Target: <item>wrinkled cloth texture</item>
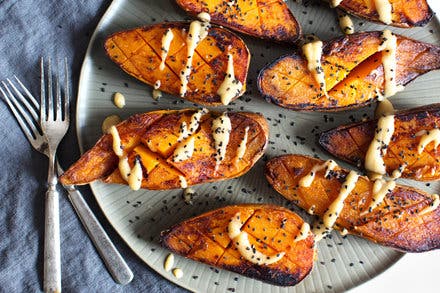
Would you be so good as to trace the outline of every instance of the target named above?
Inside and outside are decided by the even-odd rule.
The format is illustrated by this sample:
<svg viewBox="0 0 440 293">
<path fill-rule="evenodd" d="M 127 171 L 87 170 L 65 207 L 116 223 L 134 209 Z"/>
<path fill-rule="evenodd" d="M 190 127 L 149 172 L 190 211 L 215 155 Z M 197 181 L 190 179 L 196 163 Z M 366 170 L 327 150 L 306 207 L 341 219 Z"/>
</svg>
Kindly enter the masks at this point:
<svg viewBox="0 0 440 293">
<path fill-rule="evenodd" d="M 67 56 L 71 70 L 72 88 L 71 126 L 67 135 L 60 146 L 61 165 L 68 166 L 80 155 L 75 132 L 75 107 L 80 68 L 92 33 L 111 1 L 107 0 L 50 0 L 46 1 L 28 0 L 0 0 L 0 81 L 17 75 L 38 98 L 39 90 L 39 57 L 50 56 L 59 60 Z M 47 158 L 33 149 L 26 139 L 2 97 L 0 101 L 0 159 L 3 166 L 0 170 L 0 256 L 0 292 L 38 292 L 42 290 L 43 268 L 44 199 L 46 188 Z M 134 273 L 134 280 L 129 284 L 124 286 L 116 284 L 108 272 L 70 204 L 64 191 L 60 189 L 60 209 L 62 268 L 62 288 L 64 292 L 183 292 L 184 290 L 166 280 L 147 266 L 128 247 L 112 228 L 101 212 L 88 187 L 81 189 L 87 201 Z"/>
</svg>

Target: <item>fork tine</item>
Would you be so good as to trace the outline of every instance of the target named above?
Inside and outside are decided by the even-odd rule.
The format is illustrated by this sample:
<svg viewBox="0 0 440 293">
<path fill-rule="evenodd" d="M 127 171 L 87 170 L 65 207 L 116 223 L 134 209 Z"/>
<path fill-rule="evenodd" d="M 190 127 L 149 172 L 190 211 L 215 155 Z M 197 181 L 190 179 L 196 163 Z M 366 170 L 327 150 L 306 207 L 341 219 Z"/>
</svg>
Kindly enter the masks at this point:
<svg viewBox="0 0 440 293">
<path fill-rule="evenodd" d="M 38 134 L 39 134 L 37 129 L 35 126 L 26 115 L 23 111 L 21 107 L 18 106 L 19 111 L 18 109 L 17 111 L 17 105 L 15 100 L 7 85 L 3 82 L 2 82 L 7 92 L 7 94 L 0 86 L 0 91 L 4 97 L 9 107 L 13 113 L 26 137 L 29 141 L 30 142 L 34 141 Z M 30 130 L 31 127 L 33 131 Z M 11 101 L 11 100 L 15 102 L 11 102 Z M 27 121 L 27 125 L 26 123 L 25 121 Z M 34 125 L 34 127 L 31 126 Z M 9 98 L 8 96 L 9 93 Z"/>
<path fill-rule="evenodd" d="M 14 75 L 14 77 L 17 82 L 20 86 L 21 88 L 29 98 L 35 107 L 35 108 L 39 109 L 40 106 L 36 99 L 18 78 Z"/>
<path fill-rule="evenodd" d="M 40 86 L 41 90 L 40 95 L 40 124 L 42 124 L 43 120 L 46 120 L 46 100 L 45 95 L 46 97 L 45 88 L 45 83 L 44 64 L 44 59 L 42 56 L 40 61 L 41 77 L 41 82 Z"/>
<path fill-rule="evenodd" d="M 57 74 L 55 78 L 55 85 L 56 89 L 55 90 L 55 98 L 54 102 L 55 106 L 55 114 L 56 114 L 54 119 L 57 120 L 61 121 L 62 119 L 61 100 L 61 92 L 59 80 L 59 74 Z"/>
<path fill-rule="evenodd" d="M 64 100 L 64 120 L 69 121 L 70 113 L 70 98 L 69 79 L 69 73 L 67 61 L 67 58 L 64 59 L 65 69 L 65 81 Z"/>
<path fill-rule="evenodd" d="M 37 113 L 27 100 L 11 81 L 8 79 L 6 79 L 9 84 L 22 103 L 24 104 L 28 111 L 35 120 L 36 121 L 38 121 L 38 117 Z"/>
<path fill-rule="evenodd" d="M 53 100 L 52 78 L 51 60 L 50 56 L 48 59 L 47 80 L 48 80 L 47 85 L 47 90 L 48 94 L 46 98 L 48 102 L 47 106 L 48 110 L 47 116 L 47 120 L 49 121 L 53 120 L 54 115 Z"/>
</svg>

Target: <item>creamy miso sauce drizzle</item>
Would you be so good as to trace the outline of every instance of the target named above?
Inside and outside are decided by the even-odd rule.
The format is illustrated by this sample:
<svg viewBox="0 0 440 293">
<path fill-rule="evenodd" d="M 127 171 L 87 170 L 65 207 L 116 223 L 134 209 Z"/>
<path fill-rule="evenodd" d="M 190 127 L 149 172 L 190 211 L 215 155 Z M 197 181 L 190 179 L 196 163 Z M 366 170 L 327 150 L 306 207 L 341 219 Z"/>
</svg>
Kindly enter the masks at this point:
<svg viewBox="0 0 440 293">
<path fill-rule="evenodd" d="M 182 162 L 191 158 L 193 154 L 194 150 L 195 142 L 195 138 L 196 137 L 192 136 L 178 145 L 174 151 L 173 156 L 172 158 L 173 162 Z"/>
<path fill-rule="evenodd" d="M 302 225 L 298 235 L 296 236 L 294 242 L 297 242 L 306 239 L 308 237 L 310 230 L 310 225 L 308 223 L 304 222 Z"/>
<path fill-rule="evenodd" d="M 416 134 L 416 136 L 421 136 L 421 138 L 418 145 L 418 154 L 422 153 L 426 147 L 428 145 L 432 142 L 434 142 L 434 149 L 435 149 L 439 146 L 440 142 L 440 129 L 436 128 L 428 131 L 425 130 Z"/>
<path fill-rule="evenodd" d="M 152 96 L 154 100 L 158 100 L 161 96 L 162 98 L 162 93 L 159 89 L 161 85 L 161 81 L 159 80 L 157 80 L 154 85 L 154 90 L 153 88 Z"/>
<path fill-rule="evenodd" d="M 353 22 L 349 15 L 347 13 L 338 11 L 337 16 L 338 14 L 338 19 L 339 25 L 341 29 L 344 34 L 353 34 L 354 32 L 354 27 Z"/>
<path fill-rule="evenodd" d="M 378 206 L 382 203 L 386 195 L 394 190 L 396 183 L 394 180 L 387 181 L 383 179 L 378 179 L 374 181 L 373 188 L 373 195 L 370 203 L 367 209 L 360 214 L 364 215 L 370 212 L 371 212 Z"/>
<path fill-rule="evenodd" d="M 344 206 L 344 201 L 347 197 L 352 191 L 355 187 L 358 180 L 359 176 L 355 171 L 350 171 L 345 180 L 338 195 L 334 201 L 330 205 L 327 210 L 324 214 L 322 223 L 316 221 L 313 225 L 312 231 L 315 236 L 315 242 L 319 241 L 327 234 L 331 231 Z"/>
<path fill-rule="evenodd" d="M 386 173 L 386 167 L 383 158 L 384 154 L 385 155 L 392 136 L 394 132 L 394 115 L 387 115 L 382 117 L 378 120 L 378 124 L 375 133 L 375 135 L 367 151 L 365 161 L 365 166 L 366 170 L 382 175 Z"/>
<path fill-rule="evenodd" d="M 161 43 L 162 43 L 161 48 L 161 62 L 159 68 L 162 71 L 165 67 L 165 63 L 169 50 L 171 43 L 174 37 L 174 35 L 171 29 L 169 28 L 168 28 L 163 35 Z"/>
<path fill-rule="evenodd" d="M 224 79 L 217 91 L 217 93 L 220 97 L 223 105 L 228 105 L 235 96 L 239 95 L 243 87 L 242 83 L 237 79 L 235 77 L 234 69 L 233 58 L 232 54 L 228 53 L 227 55 L 228 59 L 227 71 Z"/>
<path fill-rule="evenodd" d="M 405 88 L 402 86 L 397 86 L 396 81 L 397 63 L 396 59 L 397 43 L 397 37 L 389 30 L 384 30 L 382 36 L 382 42 L 379 47 L 377 51 L 383 51 L 382 56 L 382 62 L 384 70 L 384 95 L 386 98 L 394 95 L 398 92 L 403 90 Z"/>
<path fill-rule="evenodd" d="M 337 166 L 336 162 L 332 160 L 327 160 L 326 162 L 322 164 L 318 164 L 314 165 L 309 173 L 305 176 L 301 178 L 299 182 L 299 186 L 304 187 L 310 187 L 315 177 L 316 173 L 322 170 L 326 170 L 325 171 L 324 177 L 327 177 L 332 170 Z"/>
<path fill-rule="evenodd" d="M 184 189 L 188 187 L 188 185 L 185 177 L 181 175 L 179 175 L 179 179 L 180 187 Z"/>
<path fill-rule="evenodd" d="M 248 125 L 245 129 L 245 132 L 243 137 L 238 147 L 237 152 L 235 164 L 236 164 L 237 166 L 238 162 L 242 160 L 245 154 L 247 145 L 248 135 L 249 127 Z"/>
<path fill-rule="evenodd" d="M 340 5 L 343 0 L 330 0 L 330 3 L 331 7 L 335 8 L 336 7 Z"/>
<path fill-rule="evenodd" d="M 171 252 L 166 258 L 164 263 L 164 267 L 165 271 L 169 272 L 172 268 L 174 264 L 174 256 Z"/>
<path fill-rule="evenodd" d="M 392 6 L 389 0 L 374 0 L 375 6 L 377 11 L 379 15 L 379 20 L 386 24 L 391 24 L 392 22 Z"/>
<path fill-rule="evenodd" d="M 178 142 L 180 142 L 196 132 L 199 127 L 202 117 L 209 112 L 206 108 L 202 108 L 204 109 L 200 109 L 195 113 L 191 116 L 189 127 L 188 127 L 186 122 L 185 121 L 181 123 L 179 133 Z"/>
<path fill-rule="evenodd" d="M 433 194 L 432 197 L 432 202 L 429 206 L 424 209 L 418 214 L 423 215 L 425 214 L 433 211 L 437 209 L 440 204 L 440 199 L 438 194 Z"/>
<path fill-rule="evenodd" d="M 249 243 L 248 235 L 245 231 L 241 231 L 241 227 L 245 224 L 241 221 L 241 215 L 238 211 L 232 218 L 228 226 L 228 235 L 232 241 L 235 245 L 241 255 L 247 260 L 255 264 L 260 265 L 269 265 L 274 263 L 280 260 L 285 254 L 285 252 L 281 252 L 277 254 L 272 256 L 268 256 L 261 252 L 256 250 L 254 246 Z"/>
<path fill-rule="evenodd" d="M 229 142 L 230 134 L 232 130 L 231 120 L 225 112 L 222 115 L 212 121 L 212 134 L 214 139 L 215 157 L 216 162 L 215 171 L 217 171 L 220 164 L 225 158 L 227 146 Z"/>
<path fill-rule="evenodd" d="M 195 20 L 195 21 L 191 22 L 189 30 L 187 36 L 186 40 L 187 48 L 187 60 L 185 66 L 180 74 L 181 87 L 180 88 L 180 96 L 184 97 L 187 91 L 187 86 L 192 67 L 192 62 L 194 53 L 197 46 L 201 41 L 207 37 L 209 30 L 210 26 L 209 22 L 203 22 Z"/>
<path fill-rule="evenodd" d="M 120 172 L 122 178 L 128 183 L 129 187 L 133 190 L 139 190 L 141 186 L 143 174 L 142 168 L 139 157 L 135 159 L 135 163 L 132 169 L 130 167 L 127 156 L 124 154 L 121 142 L 121 140 L 117 129 L 115 125 L 111 126 L 109 131 L 112 136 L 113 140 L 113 151 L 119 158 L 118 168 Z"/>
<path fill-rule="evenodd" d="M 321 62 L 323 42 L 319 40 L 315 40 L 302 46 L 302 50 L 304 55 L 307 59 L 308 69 L 313 75 L 320 88 L 324 93 L 327 98 L 328 94 L 326 90 L 325 74 L 324 73 Z"/>
</svg>

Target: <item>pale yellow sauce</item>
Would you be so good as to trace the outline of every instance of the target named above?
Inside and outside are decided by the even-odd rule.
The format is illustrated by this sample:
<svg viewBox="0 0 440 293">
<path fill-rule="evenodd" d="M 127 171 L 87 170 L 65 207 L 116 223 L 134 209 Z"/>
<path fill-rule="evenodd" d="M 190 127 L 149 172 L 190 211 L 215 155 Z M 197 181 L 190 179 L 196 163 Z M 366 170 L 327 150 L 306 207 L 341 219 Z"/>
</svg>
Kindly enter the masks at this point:
<svg viewBox="0 0 440 293">
<path fill-rule="evenodd" d="M 127 182 L 128 182 L 130 172 L 132 171 L 128 162 L 128 158 L 125 156 L 121 156 L 123 157 L 119 157 L 118 168 L 120 172 L 122 178 Z"/>
<path fill-rule="evenodd" d="M 195 190 L 189 187 L 188 187 L 184 189 L 183 194 L 183 198 L 186 204 L 192 204 L 192 200 L 196 193 Z"/>
<path fill-rule="evenodd" d="M 432 197 L 433 202 L 429 206 L 424 209 L 418 214 L 423 215 L 425 214 L 433 211 L 437 209 L 440 204 L 440 199 L 438 194 L 433 194 Z"/>
<path fill-rule="evenodd" d="M 189 30 L 186 41 L 187 47 L 187 57 L 185 66 L 180 73 L 180 79 L 181 83 L 180 92 L 180 96 L 184 97 L 187 91 L 187 86 L 192 67 L 192 62 L 194 53 L 197 46 L 201 41 L 207 37 L 210 26 L 209 22 L 201 22 L 196 20 L 191 22 Z"/>
<path fill-rule="evenodd" d="M 235 77 L 233 61 L 233 56 L 230 54 L 228 54 L 228 60 L 227 71 L 224 79 L 217 91 L 217 93 L 220 97 L 223 105 L 228 105 L 233 98 L 240 94 L 243 86 L 241 82 L 237 79 Z"/>
<path fill-rule="evenodd" d="M 173 162 L 182 162 L 191 158 L 193 154 L 194 150 L 195 137 L 193 136 L 192 136 L 178 145 L 174 151 L 173 156 L 172 158 Z"/>
<path fill-rule="evenodd" d="M 165 32 L 162 38 L 161 43 L 162 43 L 161 48 L 161 62 L 159 68 L 162 71 L 165 67 L 165 63 L 169 50 L 171 43 L 174 37 L 174 35 L 171 29 L 169 27 Z"/>
<path fill-rule="evenodd" d="M 156 100 L 157 100 L 162 97 L 162 93 L 161 91 L 157 89 L 153 89 L 152 94 L 153 99 Z"/>
<path fill-rule="evenodd" d="M 183 188 L 183 189 L 188 187 L 188 185 L 185 177 L 181 175 L 179 175 L 179 179 L 180 187 Z"/>
<path fill-rule="evenodd" d="M 396 182 L 394 180 L 388 181 L 387 181 L 383 179 L 378 179 L 374 181 L 373 190 L 373 195 L 370 203 L 367 209 L 360 214 L 364 215 L 372 211 L 383 202 L 384 199 L 387 194 L 393 191 L 396 186 Z"/>
<path fill-rule="evenodd" d="M 196 132 L 199 127 L 202 117 L 209 112 L 206 108 L 202 108 L 204 109 L 200 109 L 191 116 L 189 127 L 188 127 L 186 122 L 185 121 L 181 123 L 180 128 L 178 142 L 180 142 Z"/>
<path fill-rule="evenodd" d="M 295 238 L 294 242 L 300 241 L 306 239 L 308 237 L 310 230 L 310 225 L 308 223 L 304 222 L 302 225 L 298 235 Z"/>
<path fill-rule="evenodd" d="M 376 8 L 377 11 L 379 15 L 379 20 L 386 24 L 391 24 L 392 22 L 392 6 L 389 0 L 374 0 L 374 1 Z"/>
<path fill-rule="evenodd" d="M 391 102 L 387 99 L 385 98 L 381 100 L 380 101 L 375 110 L 375 117 L 378 118 L 388 115 L 393 115 L 395 111 L 393 106 Z"/>
<path fill-rule="evenodd" d="M 367 151 L 365 162 L 365 166 L 366 170 L 382 175 L 386 173 L 386 167 L 384 162 L 383 157 L 386 154 L 387 148 L 391 140 L 392 136 L 394 132 L 394 115 L 382 116 L 378 121 L 378 124 L 375 133 L 375 135 Z"/>
<path fill-rule="evenodd" d="M 340 5 L 343 0 L 330 0 L 330 3 L 331 7 L 335 8 L 336 7 Z"/>
<path fill-rule="evenodd" d="M 427 145 L 428 145 L 432 142 L 434 142 L 434 149 L 435 149 L 439 146 L 440 142 L 440 129 L 436 128 L 437 129 L 434 129 L 427 131 L 422 135 L 418 145 L 418 154 L 420 154 L 423 152 Z"/>
<path fill-rule="evenodd" d="M 396 81 L 397 63 L 396 59 L 397 45 L 397 37 L 389 30 L 384 30 L 382 36 L 382 42 L 377 51 L 383 51 L 382 56 L 382 62 L 384 70 L 384 97 L 390 97 L 394 95 L 398 92 L 403 90 L 405 88 L 402 86 L 397 86 Z"/>
<path fill-rule="evenodd" d="M 348 230 L 345 228 L 343 228 L 340 232 L 341 235 L 344 236 L 348 234 Z"/>
<path fill-rule="evenodd" d="M 105 134 L 110 133 L 110 127 L 118 124 L 121 122 L 121 118 L 117 115 L 111 115 L 107 117 L 106 117 L 103 122 L 102 125 L 102 132 Z"/>
<path fill-rule="evenodd" d="M 223 113 L 222 115 L 212 121 L 212 134 L 214 139 L 215 157 L 216 163 L 215 170 L 216 172 L 220 164 L 225 158 L 227 146 L 229 142 L 230 135 L 232 128 L 231 121 L 227 114 Z"/>
<path fill-rule="evenodd" d="M 114 125 L 110 127 L 109 131 L 112 136 L 113 140 L 112 146 L 113 148 L 114 153 L 119 157 L 121 157 L 123 154 L 123 150 L 121 144 L 121 140 L 117 129 Z"/>
<path fill-rule="evenodd" d="M 327 177 L 332 170 L 336 167 L 338 166 L 335 161 L 331 160 L 327 160 L 325 163 L 321 164 L 314 165 L 309 173 L 305 176 L 301 178 L 299 182 L 299 186 L 304 187 L 310 187 L 314 180 L 316 173 L 322 170 L 325 170 L 325 174 L 324 177 Z"/>
<path fill-rule="evenodd" d="M 314 205 L 310 206 L 310 208 L 306 211 L 311 215 L 313 215 L 316 208 L 316 207 L 317 206 Z"/>
<path fill-rule="evenodd" d="M 347 176 L 345 181 L 342 185 L 342 187 L 337 197 L 330 205 L 325 213 L 323 217 L 324 227 L 331 229 L 335 223 L 342 210 L 344 206 L 344 201 L 351 192 L 355 187 L 358 180 L 359 176 L 355 171 L 351 171 Z"/>
<path fill-rule="evenodd" d="M 197 16 L 201 21 L 206 22 L 210 22 L 211 20 L 210 14 L 206 12 L 202 12 L 197 15 Z"/>
<path fill-rule="evenodd" d="M 403 165 L 400 165 L 398 169 L 393 170 L 392 174 L 391 175 L 392 178 L 395 179 L 396 179 L 401 177 L 404 170 L 405 170 L 407 166 L 408 165 L 404 163 Z"/>
<path fill-rule="evenodd" d="M 154 89 L 159 89 L 161 85 L 161 81 L 159 80 L 157 80 L 154 85 Z"/>
<path fill-rule="evenodd" d="M 236 164 L 237 166 L 238 162 L 242 160 L 245 154 L 247 145 L 248 135 L 249 127 L 248 125 L 245 129 L 245 132 L 243 137 L 238 147 L 237 152 L 235 164 Z"/>
<path fill-rule="evenodd" d="M 321 62 L 322 50 L 323 44 L 321 40 L 316 40 L 302 46 L 302 50 L 304 55 L 307 59 L 308 69 L 313 75 L 320 88 L 328 98 L 327 90 L 326 92 L 326 86 L 325 77 Z"/>
<path fill-rule="evenodd" d="M 164 263 L 164 267 L 165 271 L 169 272 L 172 268 L 174 264 L 174 256 L 173 254 L 169 254 L 166 258 Z"/>
<path fill-rule="evenodd" d="M 143 173 L 141 164 L 139 159 L 136 159 L 133 167 L 130 172 L 130 174 L 128 177 L 128 182 L 127 180 L 129 187 L 133 190 L 139 190 L 141 187 L 141 185 L 143 177 Z"/>
<path fill-rule="evenodd" d="M 116 92 L 113 97 L 113 101 L 116 107 L 117 106 L 119 108 L 123 108 L 125 105 L 125 99 L 124 95 L 118 92 Z"/>
<path fill-rule="evenodd" d="M 277 254 L 272 256 L 268 256 L 255 249 L 255 247 L 250 244 L 247 233 L 241 230 L 243 223 L 240 218 L 240 213 L 236 213 L 232 218 L 228 226 L 228 235 L 232 241 L 235 245 L 240 254 L 247 260 L 255 264 L 260 265 L 269 265 L 274 263 L 280 260 L 285 254 L 285 252 L 281 252 Z"/>
<path fill-rule="evenodd" d="M 338 12 L 338 15 L 339 25 L 343 33 L 348 34 L 353 34 L 354 32 L 354 27 L 353 22 L 349 15 L 345 13 L 341 13 L 340 15 Z"/>
<path fill-rule="evenodd" d="M 180 268 L 176 268 L 172 270 L 173 275 L 178 279 L 182 278 L 183 276 L 183 272 Z"/>
</svg>

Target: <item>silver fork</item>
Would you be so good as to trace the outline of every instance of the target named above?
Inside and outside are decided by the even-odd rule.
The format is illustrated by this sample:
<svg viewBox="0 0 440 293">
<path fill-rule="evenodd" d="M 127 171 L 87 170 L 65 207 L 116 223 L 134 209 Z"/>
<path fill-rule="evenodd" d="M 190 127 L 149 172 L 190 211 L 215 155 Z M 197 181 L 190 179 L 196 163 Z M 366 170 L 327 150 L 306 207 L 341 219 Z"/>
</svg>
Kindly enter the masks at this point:
<svg viewBox="0 0 440 293">
<path fill-rule="evenodd" d="M 68 192 L 68 197 L 95 246 L 105 263 L 110 273 L 117 283 L 124 284 L 128 283 L 133 279 L 133 274 L 128 266 L 85 201 L 79 191 L 73 186 L 64 186 Z M 34 148 L 49 157 L 49 150 L 46 137 L 40 133 L 42 133 L 38 123 L 39 119 L 37 112 L 40 106 L 34 97 L 18 78 L 14 76 L 15 79 L 23 93 L 27 96 L 27 100 L 15 85 L 7 78 L 7 84 L 3 82 L 4 91 L 0 85 L 0 91 L 23 131 L 28 140 Z M 43 59 L 41 63 L 42 69 L 42 79 L 44 76 Z M 66 61 L 65 63 L 66 67 L 66 83 L 68 74 Z M 68 118 L 68 110 L 64 116 Z M 68 88 L 68 84 L 65 91 L 67 94 Z M 58 163 L 58 169 L 61 170 L 61 168 Z M 44 87 L 44 81 L 41 86 Z"/>
</svg>

